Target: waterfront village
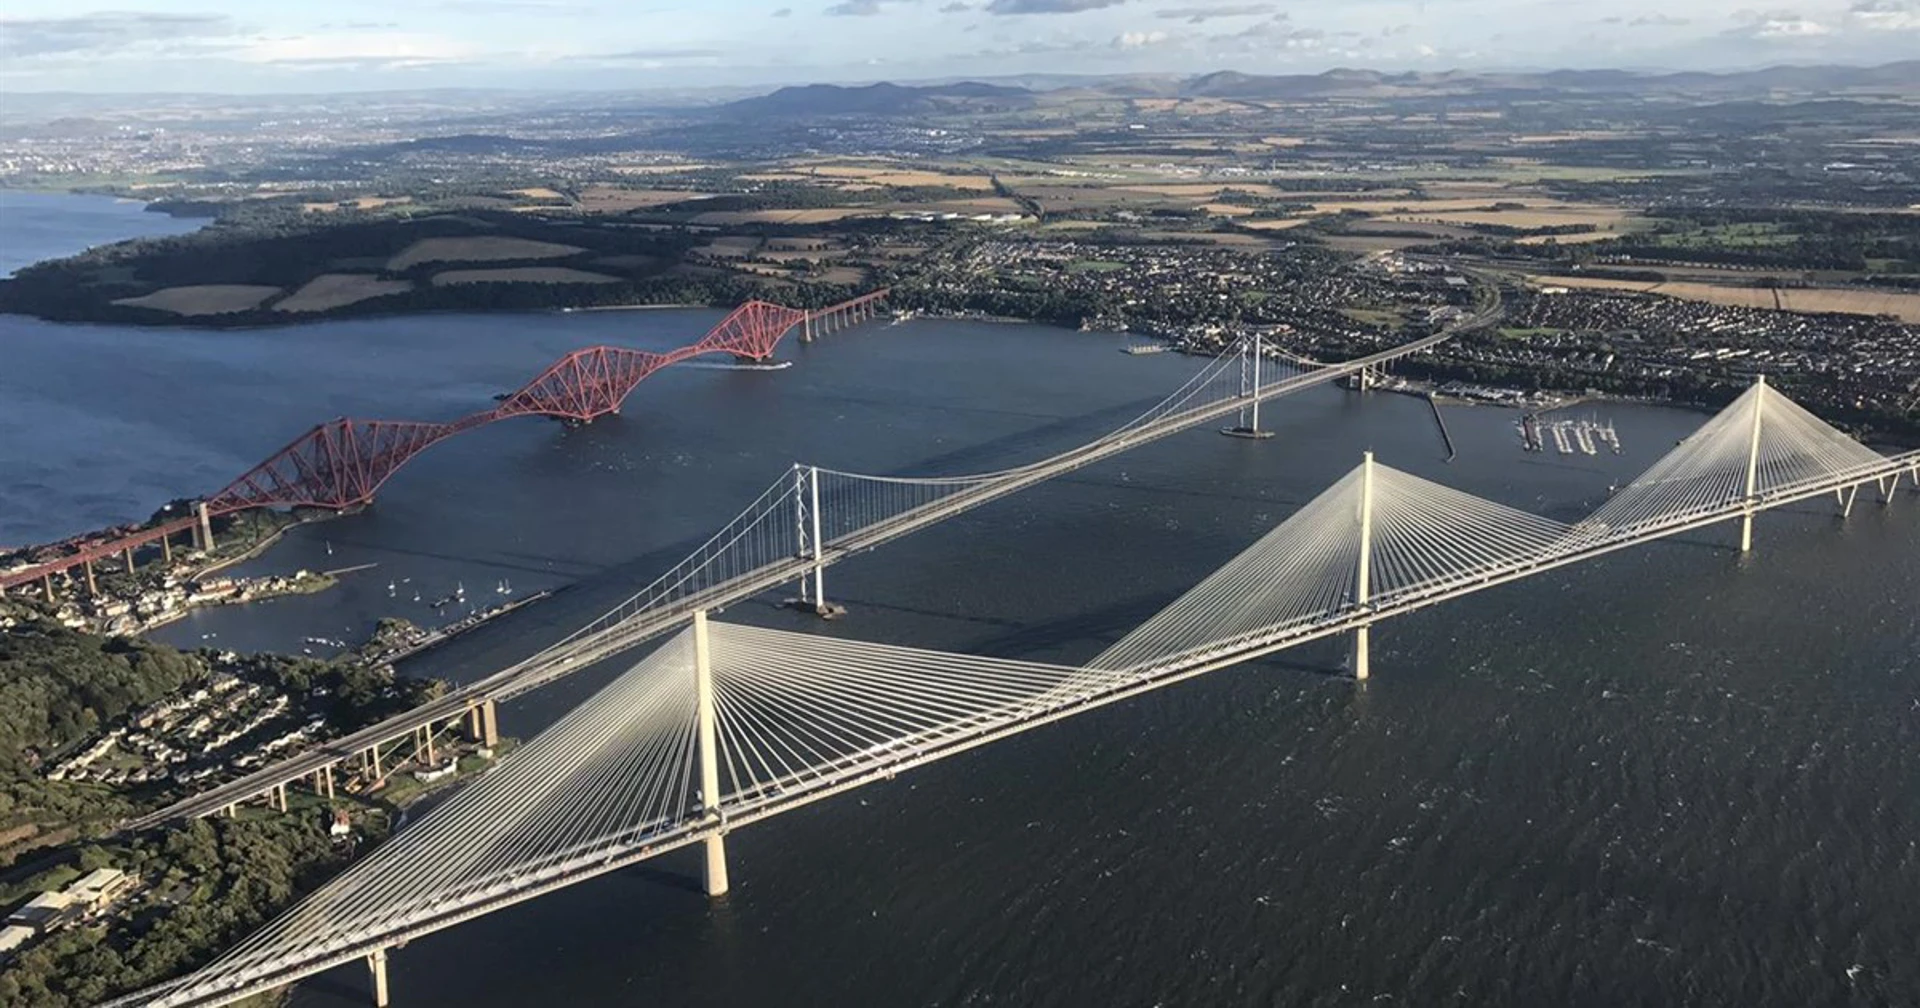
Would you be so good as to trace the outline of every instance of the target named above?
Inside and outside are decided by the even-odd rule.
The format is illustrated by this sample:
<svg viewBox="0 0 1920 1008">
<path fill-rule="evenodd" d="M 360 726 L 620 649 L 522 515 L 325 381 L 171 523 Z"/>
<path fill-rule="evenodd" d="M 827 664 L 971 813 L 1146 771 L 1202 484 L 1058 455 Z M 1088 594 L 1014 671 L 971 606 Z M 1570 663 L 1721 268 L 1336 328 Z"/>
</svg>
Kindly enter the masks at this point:
<svg viewBox="0 0 1920 1008">
<path fill-rule="evenodd" d="M 143 583 L 116 582 L 111 589 L 88 595 L 70 595 L 60 600 L 55 615 L 68 625 L 111 634 L 139 634 L 179 618 L 195 608 L 244 603 L 325 590 L 336 582 L 332 574 L 302 570 L 289 574 L 252 577 L 197 577 L 170 569 Z"/>
<path fill-rule="evenodd" d="M 317 572 L 302 570 L 289 574 L 244 577 L 218 574 L 221 569 L 259 555 L 302 516 L 261 510 L 219 518 L 209 524 L 209 542 L 201 543 L 197 532 L 180 532 L 196 542 L 174 546 L 169 535 L 97 562 L 77 566 L 62 574 L 40 579 L 14 590 L 20 595 L 38 595 L 53 608 L 53 616 L 69 627 L 105 634 L 138 635 L 177 619 L 196 608 L 259 601 L 282 596 L 318 592 L 332 586 L 341 571 Z M 163 523 L 183 507 L 179 501 L 160 509 L 145 525 L 128 525 L 94 531 L 59 543 L 0 551 L 0 575 L 15 574 L 88 548 L 91 544 L 119 539 Z"/>
<path fill-rule="evenodd" d="M 907 296 L 926 311 L 1078 320 L 1086 330 L 1139 332 L 1179 351 L 1208 355 L 1229 352 L 1258 332 L 1275 359 L 1342 360 L 1417 338 L 1468 317 L 1496 285 L 1504 313 L 1497 325 L 1475 330 L 1394 366 L 1399 378 L 1383 387 L 1425 392 L 1448 385 L 1474 400 L 1535 407 L 1601 394 L 1715 406 L 1762 374 L 1806 407 L 1857 429 L 1881 434 L 1911 424 L 1920 403 L 1920 326 L 1887 316 L 1795 312 L 1681 299 L 1647 291 L 1583 286 L 1580 281 L 1518 275 L 1392 250 L 1345 260 L 1306 245 L 1252 250 L 1170 242 L 1118 245 L 1087 241 L 990 239 L 930 256 Z"/>
<path fill-rule="evenodd" d="M 84 832 L 111 831 L 114 819 L 136 805 L 165 801 L 239 776 L 291 750 L 304 750 L 379 717 L 425 702 L 442 687 L 435 681 L 399 679 L 387 658 L 436 636 L 401 621 L 388 619 L 362 648 L 331 660 L 204 649 L 191 653 L 167 652 L 186 683 L 47 750 L 25 749 L 20 771 L 68 793 L 98 795 L 100 810 Z M 513 740 L 488 745 L 447 725 L 431 736 L 394 744 L 371 760 L 346 760 L 306 792 L 289 788 L 280 808 L 229 809 L 227 814 L 251 818 L 280 815 L 316 818 L 343 852 L 362 840 L 383 837 L 398 810 L 427 793 L 489 765 Z M 99 865 L 75 882 L 67 868 L 37 874 L 10 898 L 15 902 L 0 934 L 0 963 L 23 954 L 51 934 L 75 926 L 119 926 L 135 916 L 170 906 L 167 879 L 140 877 L 137 864 Z M 47 655 L 70 654 L 61 643 L 97 642 L 108 651 L 135 655 L 137 647 L 71 629 L 43 602 L 0 598 L 0 633 L 30 648 L 39 640 Z M 41 832 L 17 810 L 0 823 L 9 858 L 30 864 L 36 847 L 59 844 L 64 831 Z"/>
</svg>

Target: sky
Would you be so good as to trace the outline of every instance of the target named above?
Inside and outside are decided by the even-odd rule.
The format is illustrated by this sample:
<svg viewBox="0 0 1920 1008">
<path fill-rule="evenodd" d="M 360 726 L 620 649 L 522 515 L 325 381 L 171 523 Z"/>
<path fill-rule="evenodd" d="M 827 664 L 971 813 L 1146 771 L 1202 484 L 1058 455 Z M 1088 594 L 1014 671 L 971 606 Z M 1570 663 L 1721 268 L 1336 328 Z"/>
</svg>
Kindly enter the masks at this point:
<svg viewBox="0 0 1920 1008">
<path fill-rule="evenodd" d="M 1348 67 L 1394 70 L 1591 68 L 1723 70 L 1787 63 L 1876 63 L 1920 57 L 1920 0 L 1782 0 L 1782 7 L 1740 0 L 385 0 L 114 0 L 110 9 L 90 10 L 73 0 L 6 0 L 0 8 L 0 93 L 57 90 L 105 92 L 312 92 L 398 88 L 643 89 L 998 76 L 1035 73 L 1207 72 L 1298 73 Z"/>
</svg>

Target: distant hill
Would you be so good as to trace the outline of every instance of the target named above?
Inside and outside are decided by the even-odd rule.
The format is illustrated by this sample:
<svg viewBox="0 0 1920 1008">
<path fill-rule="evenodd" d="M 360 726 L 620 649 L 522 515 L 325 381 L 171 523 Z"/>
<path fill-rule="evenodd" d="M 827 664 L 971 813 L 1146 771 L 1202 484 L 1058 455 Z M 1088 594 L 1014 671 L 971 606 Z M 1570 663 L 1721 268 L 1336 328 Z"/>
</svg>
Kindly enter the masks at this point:
<svg viewBox="0 0 1920 1008">
<path fill-rule="evenodd" d="M 1330 95 L 1366 95 L 1377 96 L 1514 92 L 1607 93 L 1625 94 L 1684 93 L 1722 96 L 1760 94 L 1772 91 L 1835 92 L 1876 89 L 1920 92 L 1920 60 L 1871 67 L 1831 66 L 1780 66 L 1760 70 L 1718 74 L 1701 72 L 1650 74 L 1616 70 L 1564 70 L 1538 73 L 1506 72 L 1383 73 L 1366 70 L 1337 69 L 1314 75 L 1256 75 L 1230 71 L 1215 72 L 1188 79 L 1178 93 L 1190 97 L 1291 99 Z M 1133 88 L 1129 81 L 1110 92 L 1122 96 Z"/>
<path fill-rule="evenodd" d="M 763 96 L 736 101 L 720 107 L 722 112 L 739 117 L 756 118 L 781 116 L 898 115 L 960 110 L 1000 111 L 1024 108 L 1032 104 L 1033 92 L 1020 88 L 969 81 L 927 86 L 904 86 L 885 82 L 856 87 L 825 84 L 785 87 Z"/>
<path fill-rule="evenodd" d="M 1757 98 L 1780 92 L 1841 94 L 1866 90 L 1920 94 L 1920 60 L 1873 67 L 1833 66 L 1784 66 L 1730 73 L 1647 73 L 1617 70 L 1387 72 L 1342 68 L 1315 74 L 1264 75 L 1225 70 L 1188 77 L 1149 73 L 1103 76 L 1037 74 L 996 79 L 997 83 L 969 80 L 908 84 L 885 82 L 857 86 L 822 84 L 783 87 L 771 93 L 717 106 L 719 115 L 739 119 L 806 118 L 841 116 L 910 116 L 930 113 L 1017 111 L 1036 105 L 1086 97 L 1139 98 L 1179 97 L 1287 101 L 1342 96 L 1390 99 L 1472 94 L 1513 97 L 1556 94 L 1687 95 L 1716 99 Z"/>
</svg>

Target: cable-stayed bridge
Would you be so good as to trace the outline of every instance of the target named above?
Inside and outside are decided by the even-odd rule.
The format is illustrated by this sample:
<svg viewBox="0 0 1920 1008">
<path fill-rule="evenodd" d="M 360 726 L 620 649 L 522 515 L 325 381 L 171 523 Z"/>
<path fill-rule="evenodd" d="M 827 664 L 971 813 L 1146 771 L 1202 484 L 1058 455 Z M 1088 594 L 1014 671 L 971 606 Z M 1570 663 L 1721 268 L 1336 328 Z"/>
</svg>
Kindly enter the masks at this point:
<svg viewBox="0 0 1920 1008">
<path fill-rule="evenodd" d="M 1832 495 L 1846 514 L 1866 487 L 1890 504 L 1903 476 L 1920 488 L 1920 451 L 1883 457 L 1820 421 L 1765 384 L 1756 385 L 1586 519 L 1571 523 L 1547 519 L 1380 465 L 1371 457 L 1194 588 L 1081 668 L 956 654 L 713 622 L 700 610 L 681 620 L 675 635 L 553 726 L 318 892 L 199 972 L 119 1001 L 115 1005 L 196 1006 L 224 1004 L 360 958 L 370 964 L 378 1003 L 386 1003 L 386 952 L 400 943 L 680 847 L 702 844 L 708 893 L 727 892 L 725 836 L 734 830 L 854 788 L 1091 709 L 1316 639 L 1352 633 L 1355 676 L 1367 676 L 1367 635 L 1373 624 L 1466 594 L 1717 522 L 1739 521 L 1746 550 L 1755 512 Z"/>
<path fill-rule="evenodd" d="M 778 477 L 754 502 L 681 562 L 604 615 L 543 651 L 414 709 L 134 820 L 127 825 L 137 830 L 175 818 L 214 814 L 260 797 L 284 808 L 288 786 L 304 781 L 323 793 L 331 793 L 334 769 L 351 761 L 380 773 L 384 747 L 411 748 L 439 727 L 466 718 L 483 741 L 493 738 L 495 704 L 583 669 L 680 626 L 694 611 L 717 610 L 784 585 L 799 583 L 805 600 L 825 611 L 824 570 L 835 563 L 1015 492 L 1187 429 L 1240 415 L 1240 428 L 1258 428 L 1258 404 L 1352 376 L 1363 383 L 1393 361 L 1431 349 L 1460 331 L 1487 323 L 1499 315 L 1498 304 L 1433 335 L 1337 365 L 1289 358 L 1271 362 L 1257 340 L 1243 344 L 1240 356 L 1219 356 L 1155 406 L 1095 441 L 1039 461 L 996 472 L 923 478 L 858 474 L 800 465 Z"/>
</svg>

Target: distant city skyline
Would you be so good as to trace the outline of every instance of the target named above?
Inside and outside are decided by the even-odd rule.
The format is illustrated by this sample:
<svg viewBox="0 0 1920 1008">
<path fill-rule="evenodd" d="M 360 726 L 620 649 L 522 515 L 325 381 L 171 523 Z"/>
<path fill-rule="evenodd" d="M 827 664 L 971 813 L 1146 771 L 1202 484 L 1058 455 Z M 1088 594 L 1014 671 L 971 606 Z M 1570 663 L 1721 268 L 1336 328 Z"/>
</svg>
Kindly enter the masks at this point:
<svg viewBox="0 0 1920 1008">
<path fill-rule="evenodd" d="M 1612 68 L 1656 70 L 1728 70 L 1787 63 L 1877 63 L 1920 54 L 1920 0 L 1803 0 L 1778 9 L 1748 0 L 1601 0 L 1573 5 L 1545 0 L 776 0 L 423 0 L 405 4 L 364 0 L 268 5 L 238 0 L 116 3 L 111 11 L 81 12 L 55 0 L 12 0 L 0 20 L 0 91 L 314 91 L 446 87 L 633 89 L 1058 73 L 1200 72 L 1311 73 L 1342 66 L 1389 70 Z"/>
</svg>

